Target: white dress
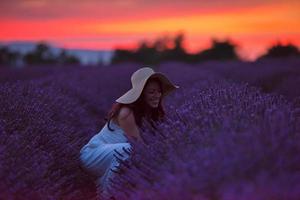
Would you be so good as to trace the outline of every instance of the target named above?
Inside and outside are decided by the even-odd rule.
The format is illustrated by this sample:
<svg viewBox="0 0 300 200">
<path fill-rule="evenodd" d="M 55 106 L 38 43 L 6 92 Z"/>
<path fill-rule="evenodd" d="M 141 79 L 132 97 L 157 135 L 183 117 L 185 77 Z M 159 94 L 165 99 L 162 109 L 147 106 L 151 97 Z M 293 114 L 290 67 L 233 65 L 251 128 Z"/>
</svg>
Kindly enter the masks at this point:
<svg viewBox="0 0 300 200">
<path fill-rule="evenodd" d="M 119 166 L 119 163 L 113 154 L 125 161 L 129 156 L 124 150 L 124 147 L 127 151 L 131 146 L 128 142 L 128 140 L 123 130 L 117 124 L 110 120 L 110 128 L 115 131 L 108 130 L 107 122 L 101 130 L 101 131 L 92 137 L 86 145 L 84 145 L 80 151 L 80 159 L 82 163 L 83 168 L 88 172 L 93 175 L 97 177 L 96 182 L 97 188 L 97 192 L 99 192 L 103 198 L 108 198 L 107 190 L 110 186 L 110 179 L 116 174 L 111 170 L 117 170 L 117 166 Z M 119 152 L 121 154 L 116 154 L 115 150 Z"/>
</svg>

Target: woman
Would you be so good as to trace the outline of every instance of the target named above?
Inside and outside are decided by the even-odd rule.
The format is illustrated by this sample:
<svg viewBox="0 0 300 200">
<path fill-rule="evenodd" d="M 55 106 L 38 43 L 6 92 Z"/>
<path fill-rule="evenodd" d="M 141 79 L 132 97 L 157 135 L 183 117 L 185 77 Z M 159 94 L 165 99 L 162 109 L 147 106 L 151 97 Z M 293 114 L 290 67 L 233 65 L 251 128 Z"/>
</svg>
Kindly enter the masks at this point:
<svg viewBox="0 0 300 200">
<path fill-rule="evenodd" d="M 96 183 L 100 190 L 101 194 L 104 198 L 108 198 L 108 189 L 110 185 L 109 179 L 113 178 L 114 172 L 117 168 L 119 164 L 114 155 L 117 151 L 121 159 L 126 160 L 129 155 L 123 150 L 131 147 L 128 138 L 132 138 L 142 142 L 139 129 L 142 125 L 142 121 L 146 120 L 150 122 L 163 119 L 164 115 L 164 111 L 162 105 L 162 98 L 178 87 L 170 82 L 167 77 L 161 73 L 155 72 L 149 67 L 145 67 L 135 71 L 131 77 L 132 88 L 119 98 L 117 99 L 110 112 L 108 113 L 107 122 L 99 133 L 92 137 L 88 143 L 81 148 L 80 153 L 80 159 L 85 170 L 97 177 Z"/>
</svg>

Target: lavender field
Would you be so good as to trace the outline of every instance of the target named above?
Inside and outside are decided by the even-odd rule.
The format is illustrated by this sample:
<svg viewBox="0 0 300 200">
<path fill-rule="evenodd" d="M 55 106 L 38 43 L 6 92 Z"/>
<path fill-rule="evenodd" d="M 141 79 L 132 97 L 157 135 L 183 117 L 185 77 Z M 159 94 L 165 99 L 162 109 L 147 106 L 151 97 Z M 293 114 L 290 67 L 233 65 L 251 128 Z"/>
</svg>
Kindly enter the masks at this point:
<svg viewBox="0 0 300 200">
<path fill-rule="evenodd" d="M 141 133 L 147 144 L 133 143 L 131 159 L 121 164 L 120 170 L 114 181 L 113 193 L 117 199 L 167 199 L 220 200 L 285 199 L 298 200 L 300 195 L 300 89 L 300 58 L 295 58 L 263 60 L 253 63 L 246 63 L 238 61 L 212 62 L 193 64 L 170 62 L 157 65 L 155 70 L 165 73 L 180 88 L 165 99 L 164 103 L 168 118 L 165 124 L 158 124 L 159 130 L 153 130 L 146 126 Z M 99 132 L 105 122 L 104 118 L 115 99 L 130 88 L 130 76 L 141 65 L 134 63 L 124 63 L 119 65 L 100 67 L 38 67 L 15 71 L 0 66 L 0 199 L 43 199 L 92 200 L 97 198 L 97 192 L 92 177 L 80 169 L 78 157 L 80 148 L 94 135 Z"/>
</svg>

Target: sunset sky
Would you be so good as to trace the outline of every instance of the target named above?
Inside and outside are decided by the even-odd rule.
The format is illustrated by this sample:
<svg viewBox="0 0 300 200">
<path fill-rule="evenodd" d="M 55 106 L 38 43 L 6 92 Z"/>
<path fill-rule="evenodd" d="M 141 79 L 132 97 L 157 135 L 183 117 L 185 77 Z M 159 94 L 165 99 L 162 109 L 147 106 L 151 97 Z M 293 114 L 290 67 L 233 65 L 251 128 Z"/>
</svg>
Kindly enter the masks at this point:
<svg viewBox="0 0 300 200">
<path fill-rule="evenodd" d="M 162 0 L 158 1 L 152 0 L 9 0 L 0 2 L 0 42 L 17 41 L 39 41 L 43 40 L 55 45 L 66 48 L 103 49 L 112 50 L 117 47 L 128 48 L 135 48 L 140 40 L 151 40 L 164 35 L 174 36 L 181 31 L 185 34 L 185 48 L 190 52 L 197 52 L 210 46 L 211 38 L 222 39 L 228 38 L 238 45 L 238 51 L 243 58 L 253 60 L 270 46 L 279 41 L 285 44 L 290 42 L 300 47 L 300 0 L 255 0 L 249 1 L 227 0 L 181 0 Z"/>
</svg>

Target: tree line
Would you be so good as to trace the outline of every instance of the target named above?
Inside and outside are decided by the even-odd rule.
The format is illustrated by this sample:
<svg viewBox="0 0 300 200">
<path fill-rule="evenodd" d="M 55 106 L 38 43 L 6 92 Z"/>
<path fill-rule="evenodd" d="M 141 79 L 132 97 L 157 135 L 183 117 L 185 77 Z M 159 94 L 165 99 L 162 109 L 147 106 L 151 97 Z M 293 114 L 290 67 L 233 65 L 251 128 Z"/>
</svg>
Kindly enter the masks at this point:
<svg viewBox="0 0 300 200">
<path fill-rule="evenodd" d="M 211 60 L 241 60 L 237 53 L 236 48 L 237 47 L 232 41 L 228 40 L 220 41 L 212 38 L 212 44 L 210 48 L 192 54 L 187 52 L 184 48 L 185 35 L 182 32 L 174 37 L 165 36 L 158 38 L 152 42 L 144 41 L 140 42 L 137 49 L 133 50 L 120 49 L 116 49 L 112 58 L 111 64 L 123 62 L 136 62 L 144 64 L 157 64 L 166 61 L 177 61 L 191 63 L 196 63 Z M 17 65 L 17 62 L 22 62 L 26 65 L 43 65 L 47 64 L 56 65 L 80 64 L 80 59 L 72 55 L 69 55 L 66 50 L 62 49 L 59 54 L 54 54 L 46 43 L 41 42 L 37 44 L 34 50 L 23 55 L 17 52 L 12 51 L 7 47 L 0 47 L 0 65 Z M 273 58 L 293 56 L 300 56 L 300 51 L 295 45 L 291 44 L 283 45 L 278 42 L 278 43 L 270 47 L 265 54 L 260 56 L 258 60 L 266 58 Z"/>
<path fill-rule="evenodd" d="M 59 53 L 58 54 L 54 54 L 49 45 L 43 42 L 41 42 L 37 44 L 33 50 L 23 55 L 20 53 L 15 51 L 11 51 L 7 46 L 0 47 L 0 64 L 7 65 L 16 65 L 21 64 L 18 62 L 20 62 L 25 65 L 61 65 L 76 64 L 80 64 L 80 60 L 76 56 L 70 55 L 69 55 L 65 49 L 61 49 Z"/>
<path fill-rule="evenodd" d="M 180 61 L 190 63 L 195 63 L 210 60 L 241 60 L 237 53 L 236 48 L 237 47 L 233 42 L 228 39 L 223 41 L 212 39 L 212 44 L 210 48 L 203 50 L 193 54 L 186 52 L 183 46 L 184 40 L 184 34 L 180 33 L 173 38 L 165 37 L 159 38 L 151 43 L 146 41 L 142 41 L 139 46 L 136 50 L 132 50 L 116 49 L 115 54 L 113 58 L 112 63 L 118 63 L 126 61 L 132 61 L 147 64 L 156 64 L 161 62 L 170 60 L 175 61 Z M 278 43 L 269 48 L 265 54 L 260 56 L 258 60 L 266 58 L 286 57 L 291 56 L 300 56 L 300 51 L 295 45 L 291 44 L 283 45 L 278 42 Z"/>
</svg>

